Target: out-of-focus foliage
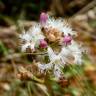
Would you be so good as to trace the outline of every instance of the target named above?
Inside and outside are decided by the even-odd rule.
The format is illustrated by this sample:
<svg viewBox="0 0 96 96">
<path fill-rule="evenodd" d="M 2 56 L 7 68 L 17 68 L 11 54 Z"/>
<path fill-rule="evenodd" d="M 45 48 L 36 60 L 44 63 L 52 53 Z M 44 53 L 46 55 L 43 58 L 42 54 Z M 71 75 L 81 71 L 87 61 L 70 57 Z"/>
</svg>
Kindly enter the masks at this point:
<svg viewBox="0 0 96 96">
<path fill-rule="evenodd" d="M 50 0 L 0 0 L 0 20 L 2 21 L 3 19 L 3 21 L 7 19 L 8 20 L 10 18 L 14 20 L 21 19 L 37 19 L 39 16 L 40 12 L 45 10 L 46 12 L 48 9 L 48 5 L 49 7 Z M 2 22 L 0 22 L 0 23 L 4 23 Z"/>
<path fill-rule="evenodd" d="M 35 20 L 33 19 L 37 20 L 39 16 L 39 14 L 43 11 L 47 11 L 51 10 L 51 13 L 55 15 L 56 16 L 71 16 L 78 12 L 78 11 L 90 2 L 92 1 L 90 0 L 0 0 L 0 25 L 7 25 L 7 26 L 11 24 L 13 24 L 13 22 L 12 21 L 20 19 Z"/>
</svg>

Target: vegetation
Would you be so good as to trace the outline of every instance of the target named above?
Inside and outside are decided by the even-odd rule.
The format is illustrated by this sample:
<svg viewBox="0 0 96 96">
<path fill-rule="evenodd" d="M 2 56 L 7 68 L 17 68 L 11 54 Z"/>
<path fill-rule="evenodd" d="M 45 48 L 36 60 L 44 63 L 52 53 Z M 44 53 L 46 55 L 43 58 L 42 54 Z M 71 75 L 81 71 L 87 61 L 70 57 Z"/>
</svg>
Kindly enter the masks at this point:
<svg viewBox="0 0 96 96">
<path fill-rule="evenodd" d="M 96 1 L 94 0 L 42 0 L 0 0 L 0 96 L 96 96 L 96 67 L 95 63 L 96 57 L 96 27 L 96 6 L 95 8 Z M 56 18 L 60 16 L 65 18 L 67 16 L 67 20 L 78 33 L 78 37 L 76 38 L 77 42 L 83 42 L 82 47 L 86 49 L 87 49 L 83 56 L 83 64 L 81 65 L 75 65 L 73 64 L 69 66 L 67 64 L 62 70 L 64 74 L 64 77 L 57 80 L 51 77 L 49 73 L 46 73 L 46 75 L 42 74 L 41 75 L 36 73 L 37 71 L 34 60 L 32 60 L 36 57 L 32 54 L 21 53 L 20 48 L 18 35 L 21 31 L 23 26 L 25 30 L 29 29 L 34 23 L 34 20 L 38 21 L 39 20 L 39 16 L 42 11 L 48 12 L 51 16 L 52 15 L 56 16 Z M 48 62 L 48 57 L 46 57 L 46 62 Z M 22 25 L 20 26 L 18 25 L 20 24 Z M 33 69 L 35 70 L 33 73 Z M 33 74 L 37 74 L 36 76 Z M 18 23 L 20 20 L 19 24 Z"/>
</svg>

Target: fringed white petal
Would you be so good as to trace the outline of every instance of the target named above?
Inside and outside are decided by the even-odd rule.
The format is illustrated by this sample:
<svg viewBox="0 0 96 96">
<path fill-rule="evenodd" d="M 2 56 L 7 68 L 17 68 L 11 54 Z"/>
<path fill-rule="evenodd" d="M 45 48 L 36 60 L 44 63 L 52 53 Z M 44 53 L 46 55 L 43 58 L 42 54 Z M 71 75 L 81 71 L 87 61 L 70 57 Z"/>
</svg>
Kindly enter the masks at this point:
<svg viewBox="0 0 96 96">
<path fill-rule="evenodd" d="M 69 50 L 73 52 L 81 52 L 80 48 L 80 44 L 79 46 L 75 41 L 72 40 L 71 44 L 68 46 Z"/>
<path fill-rule="evenodd" d="M 57 57 L 57 56 L 54 52 L 51 47 L 48 47 L 48 52 L 47 50 L 50 61 L 54 61 Z"/>
<path fill-rule="evenodd" d="M 42 34 L 41 29 L 39 24 L 36 24 L 29 29 L 29 33 L 31 34 L 32 38 L 34 41 L 38 41 L 40 39 L 44 39 L 46 37 Z"/>
<path fill-rule="evenodd" d="M 40 25 L 36 23 L 35 25 L 30 28 L 27 32 L 24 32 L 21 34 L 19 36 L 21 40 L 21 41 L 25 41 L 25 44 L 22 45 L 21 48 L 22 51 L 26 51 L 26 48 L 30 47 L 33 51 L 34 49 L 34 45 L 35 47 L 37 43 L 38 45 L 38 41 L 41 39 L 44 39 L 45 38 L 41 31 L 40 26 Z"/>
<path fill-rule="evenodd" d="M 29 48 L 34 51 L 34 48 L 35 44 L 29 43 L 25 43 L 27 44 L 23 44 L 21 47 L 21 51 L 24 52 L 25 52 L 27 48 Z"/>
<path fill-rule="evenodd" d="M 74 57 L 74 63 L 77 64 L 81 64 L 82 62 L 82 50 L 80 49 L 80 45 L 79 45 L 74 41 L 72 41 L 72 44 L 68 46 L 69 49 L 71 53 Z"/>
<path fill-rule="evenodd" d="M 73 35 L 76 36 L 76 32 L 72 30 L 73 29 L 69 26 L 64 25 L 61 30 L 63 31 L 60 31 L 64 33 L 64 35 L 68 36 L 69 34 L 73 36 Z"/>
<path fill-rule="evenodd" d="M 47 64 L 38 64 L 38 67 L 41 73 L 42 73 L 46 70 L 52 69 L 53 65 L 54 64 L 49 63 Z"/>
<path fill-rule="evenodd" d="M 54 74 L 55 78 L 59 79 L 61 77 L 62 73 L 60 68 L 59 65 L 55 64 L 54 69 Z"/>
</svg>

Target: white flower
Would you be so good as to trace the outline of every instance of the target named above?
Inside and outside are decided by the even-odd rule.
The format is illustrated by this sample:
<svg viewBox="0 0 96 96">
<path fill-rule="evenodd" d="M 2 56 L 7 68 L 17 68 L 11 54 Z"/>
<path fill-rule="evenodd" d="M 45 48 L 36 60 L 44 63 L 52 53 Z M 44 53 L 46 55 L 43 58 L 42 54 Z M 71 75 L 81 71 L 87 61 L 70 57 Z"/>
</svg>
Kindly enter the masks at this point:
<svg viewBox="0 0 96 96">
<path fill-rule="evenodd" d="M 70 61 L 69 57 L 73 56 L 71 57 L 75 57 L 74 58 L 73 62 L 76 64 L 81 64 L 82 62 L 82 52 L 79 45 L 74 41 L 72 39 L 72 41 L 71 45 L 66 46 L 62 46 L 64 47 L 62 48 L 60 53 L 56 55 L 52 48 L 50 47 L 48 47 L 48 52 L 47 50 L 50 61 L 51 62 L 47 64 L 43 64 L 39 65 L 39 67 L 42 73 L 43 72 L 45 71 L 43 70 L 49 70 L 49 69 L 53 70 L 53 75 L 54 73 L 55 78 L 59 79 L 62 75 L 62 71 L 61 68 L 64 68 L 65 64 L 69 63 L 67 62 Z"/>
<path fill-rule="evenodd" d="M 68 23 L 61 18 L 57 19 L 56 19 L 49 17 L 46 24 L 45 25 L 46 28 L 51 28 L 49 27 L 54 28 L 55 28 L 61 32 L 65 33 L 64 34 L 64 35 L 68 35 L 68 34 L 72 35 L 76 35 L 76 32 L 72 30 L 72 29 L 68 24 Z"/>
<path fill-rule="evenodd" d="M 64 37 L 65 36 L 64 38 L 61 33 L 60 38 L 61 41 L 63 37 L 65 41 L 64 41 L 65 43 L 68 42 L 68 44 L 62 45 L 61 52 L 57 54 L 54 51 L 50 46 L 47 47 L 47 51 L 49 58 L 50 62 L 47 64 L 43 64 L 39 63 L 38 66 L 40 72 L 42 73 L 46 73 L 46 71 L 51 70 L 53 73 L 55 77 L 55 78 L 59 79 L 62 75 L 63 72 L 62 72 L 61 68 L 64 68 L 65 64 L 70 63 L 78 64 L 82 64 L 82 51 L 79 44 L 78 44 L 73 40 L 72 39 L 74 38 L 70 38 L 74 35 L 76 35 L 75 31 L 72 30 L 72 29 L 62 18 L 56 19 L 48 17 L 44 17 L 40 16 L 42 17 L 40 22 L 44 24 L 42 25 L 42 24 L 41 25 L 37 23 L 32 26 L 27 32 L 23 32 L 23 34 L 20 34 L 21 41 L 24 41 L 21 47 L 22 52 L 23 51 L 26 51 L 27 48 L 30 48 L 33 52 L 35 49 L 36 45 L 38 45 L 41 43 L 37 43 L 41 41 L 39 40 L 44 40 L 45 36 L 44 36 L 42 31 L 41 30 L 42 27 L 43 27 L 47 30 L 49 30 L 49 32 L 55 32 L 52 30 L 50 31 L 51 28 L 55 29 L 56 31 L 64 33 Z M 72 62 L 67 62 L 70 61 L 71 61 L 72 58 Z M 71 37 L 69 38 L 68 36 L 69 36 Z M 45 15 L 47 16 L 46 13 Z"/>
<path fill-rule="evenodd" d="M 61 50 L 61 52 L 57 55 L 55 54 L 51 47 L 48 47 L 48 54 L 50 61 L 51 62 L 47 64 L 43 64 L 39 65 L 39 67 L 42 73 L 43 72 L 45 71 L 43 70 L 49 70 L 49 69 L 53 70 L 53 73 L 56 79 L 58 79 L 62 76 L 62 72 L 61 68 L 64 68 L 64 65 L 67 63 L 68 59 L 70 61 L 68 57 L 73 56 L 74 58 L 74 63 L 77 64 L 81 64 L 82 62 L 82 58 L 81 60 L 82 55 L 81 52 L 82 52 L 79 47 L 79 46 L 76 42 L 72 41 L 72 45 L 66 46 L 67 47 L 64 46 Z"/>
<path fill-rule="evenodd" d="M 62 73 L 61 67 L 63 67 L 61 65 L 55 62 L 53 63 L 51 62 L 47 64 L 38 64 L 39 72 L 42 73 L 46 74 L 46 71 L 51 70 L 52 70 L 54 75 L 56 79 L 59 79 L 61 77 Z"/>
<path fill-rule="evenodd" d="M 23 51 L 26 51 L 26 48 L 29 48 L 34 51 L 35 49 L 34 48 L 37 43 L 38 45 L 38 43 L 40 39 L 44 39 L 45 38 L 41 31 L 40 26 L 39 24 L 34 24 L 34 26 L 33 26 L 26 32 L 22 32 L 24 33 L 20 34 L 19 38 L 20 36 L 21 41 L 24 41 L 21 47 L 22 52 Z"/>
<path fill-rule="evenodd" d="M 55 78 L 59 79 L 61 76 L 62 70 L 61 72 L 61 67 L 65 67 L 63 65 L 63 63 L 60 59 L 59 55 L 56 55 L 50 46 L 49 48 L 48 46 L 48 54 L 50 61 L 50 63 L 46 64 L 38 64 L 38 67 L 41 73 L 44 72 L 45 72 L 51 69 L 52 70 L 55 77 Z"/>
</svg>

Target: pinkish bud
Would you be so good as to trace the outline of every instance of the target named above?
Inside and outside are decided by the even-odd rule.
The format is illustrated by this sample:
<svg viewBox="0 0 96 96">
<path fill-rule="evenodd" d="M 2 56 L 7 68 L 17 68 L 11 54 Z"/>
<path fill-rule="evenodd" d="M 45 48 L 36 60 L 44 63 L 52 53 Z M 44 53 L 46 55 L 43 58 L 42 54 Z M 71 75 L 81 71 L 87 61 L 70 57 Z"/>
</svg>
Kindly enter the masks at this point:
<svg viewBox="0 0 96 96">
<path fill-rule="evenodd" d="M 41 25 L 45 25 L 48 19 L 48 14 L 43 12 L 40 14 L 40 21 Z"/>
<path fill-rule="evenodd" d="M 72 39 L 72 37 L 70 36 L 64 36 L 63 43 L 67 44 L 66 45 L 71 43 Z"/>
<path fill-rule="evenodd" d="M 47 42 L 43 39 L 41 39 L 40 42 L 40 47 L 42 48 L 46 48 L 47 46 Z"/>
</svg>

